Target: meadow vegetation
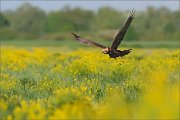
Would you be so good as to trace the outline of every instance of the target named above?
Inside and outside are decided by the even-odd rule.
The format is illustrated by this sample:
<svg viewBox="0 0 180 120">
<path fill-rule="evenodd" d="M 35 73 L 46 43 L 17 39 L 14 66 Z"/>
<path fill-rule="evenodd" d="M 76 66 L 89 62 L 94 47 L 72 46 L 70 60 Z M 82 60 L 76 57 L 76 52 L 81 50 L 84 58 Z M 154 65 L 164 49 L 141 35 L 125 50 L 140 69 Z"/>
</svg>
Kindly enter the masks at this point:
<svg viewBox="0 0 180 120">
<path fill-rule="evenodd" d="M 140 49 L 136 48 L 128 55 L 122 58 L 115 59 L 111 59 L 106 55 L 101 54 L 99 49 L 86 49 L 80 48 L 75 50 L 65 47 L 19 47 L 1 46 L 1 58 L 0 103 L 0 120 L 11 119 L 21 120 L 30 119 L 179 119 L 179 55 L 179 50 L 162 48 L 156 49 L 146 48 Z"/>
</svg>

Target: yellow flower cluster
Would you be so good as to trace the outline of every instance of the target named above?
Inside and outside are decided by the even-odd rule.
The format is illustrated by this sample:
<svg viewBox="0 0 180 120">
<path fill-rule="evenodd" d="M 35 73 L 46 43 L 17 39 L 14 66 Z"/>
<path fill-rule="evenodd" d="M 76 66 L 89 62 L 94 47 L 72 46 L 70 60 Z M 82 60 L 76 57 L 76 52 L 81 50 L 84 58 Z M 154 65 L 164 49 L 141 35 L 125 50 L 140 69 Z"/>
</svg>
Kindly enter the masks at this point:
<svg viewBox="0 0 180 120">
<path fill-rule="evenodd" d="M 116 59 L 111 59 L 107 56 L 100 53 L 96 50 L 85 50 L 81 49 L 73 51 L 69 50 L 65 51 L 60 48 L 27 48 L 1 47 L 1 58 L 0 103 L 0 119 L 26 120 L 33 119 L 68 119 L 179 119 L 179 69 L 179 50 L 157 49 L 134 49 L 131 55 Z"/>
</svg>

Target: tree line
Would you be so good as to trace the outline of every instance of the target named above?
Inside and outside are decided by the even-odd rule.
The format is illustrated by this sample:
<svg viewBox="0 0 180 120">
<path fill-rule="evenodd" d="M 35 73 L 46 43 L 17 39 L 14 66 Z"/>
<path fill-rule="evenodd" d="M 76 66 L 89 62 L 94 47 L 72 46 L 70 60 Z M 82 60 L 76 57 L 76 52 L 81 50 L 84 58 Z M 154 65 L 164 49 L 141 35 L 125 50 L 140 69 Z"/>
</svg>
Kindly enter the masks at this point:
<svg viewBox="0 0 180 120">
<path fill-rule="evenodd" d="M 1 12 L 0 15 L 0 39 L 54 39 L 61 40 L 70 39 L 69 33 L 73 32 L 77 32 L 81 33 L 86 34 L 93 38 L 99 38 L 107 40 L 111 40 L 117 32 L 122 26 L 127 18 L 129 11 L 121 11 L 114 9 L 110 7 L 102 7 L 97 11 L 93 11 L 80 8 L 70 8 L 69 6 L 65 6 L 61 9 L 57 11 L 52 11 L 47 13 L 39 8 L 34 6 L 29 3 L 25 3 L 17 9 L 13 11 L 10 10 Z M 180 11 L 172 11 L 165 7 L 155 8 L 150 6 L 144 11 L 137 11 L 135 17 L 132 24 L 129 29 L 125 39 L 130 40 L 179 40 L 180 36 L 178 32 L 180 31 Z"/>
</svg>

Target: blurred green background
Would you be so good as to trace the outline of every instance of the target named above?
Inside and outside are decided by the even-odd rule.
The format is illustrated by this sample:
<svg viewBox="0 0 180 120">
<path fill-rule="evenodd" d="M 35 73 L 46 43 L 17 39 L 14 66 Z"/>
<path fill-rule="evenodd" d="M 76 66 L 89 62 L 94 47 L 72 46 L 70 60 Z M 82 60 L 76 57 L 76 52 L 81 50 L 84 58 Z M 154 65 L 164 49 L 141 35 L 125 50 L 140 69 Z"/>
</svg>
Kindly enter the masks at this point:
<svg viewBox="0 0 180 120">
<path fill-rule="evenodd" d="M 130 10 L 118 10 L 111 7 L 101 7 L 96 11 L 85 9 L 78 7 L 72 8 L 69 6 L 65 6 L 61 9 L 48 12 L 46 12 L 38 7 L 33 5 L 29 3 L 25 3 L 21 5 L 21 6 L 14 10 L 8 10 L 0 12 L 0 38 L 2 46 L 3 45 L 32 46 L 64 46 L 75 47 L 84 46 L 77 43 L 73 39 L 71 32 L 74 32 L 84 37 L 95 41 L 104 43 L 106 45 L 110 45 L 118 31 L 122 26 L 126 20 Z M 166 7 L 162 7 L 156 8 L 152 6 L 148 6 L 144 11 L 137 11 L 134 19 L 126 35 L 122 46 L 135 47 L 160 47 L 179 48 L 180 33 L 179 35 L 180 27 L 180 11 L 178 10 L 173 11 Z"/>
</svg>

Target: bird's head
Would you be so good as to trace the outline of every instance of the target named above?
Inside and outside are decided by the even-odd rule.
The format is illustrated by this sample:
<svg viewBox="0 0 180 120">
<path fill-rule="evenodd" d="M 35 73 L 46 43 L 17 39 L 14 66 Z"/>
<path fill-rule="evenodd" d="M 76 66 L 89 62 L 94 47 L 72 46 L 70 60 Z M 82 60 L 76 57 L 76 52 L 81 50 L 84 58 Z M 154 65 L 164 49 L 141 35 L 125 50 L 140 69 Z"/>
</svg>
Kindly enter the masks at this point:
<svg viewBox="0 0 180 120">
<path fill-rule="evenodd" d="M 110 52 L 110 48 L 109 47 L 102 50 L 103 55 L 104 54 L 108 54 Z"/>
</svg>

